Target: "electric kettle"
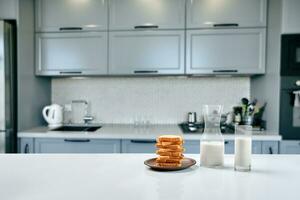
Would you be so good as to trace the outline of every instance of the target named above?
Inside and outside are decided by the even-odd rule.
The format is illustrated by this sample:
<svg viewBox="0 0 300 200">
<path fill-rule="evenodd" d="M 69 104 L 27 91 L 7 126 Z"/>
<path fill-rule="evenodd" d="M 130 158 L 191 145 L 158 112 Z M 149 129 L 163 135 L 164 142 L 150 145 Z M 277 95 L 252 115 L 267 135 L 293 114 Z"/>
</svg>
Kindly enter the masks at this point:
<svg viewBox="0 0 300 200">
<path fill-rule="evenodd" d="M 50 128 L 55 128 L 61 126 L 62 126 L 63 120 L 63 107 L 59 105 L 55 104 L 44 107 L 44 108 L 42 112 L 44 118 Z"/>
</svg>

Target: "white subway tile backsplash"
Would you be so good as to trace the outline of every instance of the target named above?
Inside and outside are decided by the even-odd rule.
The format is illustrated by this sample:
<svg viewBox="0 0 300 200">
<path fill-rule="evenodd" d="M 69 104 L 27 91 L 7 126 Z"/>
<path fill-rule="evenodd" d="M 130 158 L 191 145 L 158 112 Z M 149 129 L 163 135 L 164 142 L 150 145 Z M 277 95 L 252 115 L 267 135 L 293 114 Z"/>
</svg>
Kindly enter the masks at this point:
<svg viewBox="0 0 300 200">
<path fill-rule="evenodd" d="M 239 103 L 241 98 L 250 96 L 250 77 L 232 77 L 228 78 L 210 77 L 199 77 L 195 78 L 179 77 L 152 77 L 134 78 L 116 77 L 114 78 L 88 78 L 82 79 L 62 78 L 52 79 L 52 102 L 63 105 L 68 104 L 73 100 L 83 99 L 91 103 L 91 113 L 95 118 L 95 122 L 104 123 L 132 123 L 135 121 L 151 121 L 151 123 L 176 123 L 185 121 L 187 112 L 196 111 L 200 117 L 202 105 L 209 104 L 219 104 L 224 105 L 224 112 L 230 111 L 233 106 Z"/>
</svg>

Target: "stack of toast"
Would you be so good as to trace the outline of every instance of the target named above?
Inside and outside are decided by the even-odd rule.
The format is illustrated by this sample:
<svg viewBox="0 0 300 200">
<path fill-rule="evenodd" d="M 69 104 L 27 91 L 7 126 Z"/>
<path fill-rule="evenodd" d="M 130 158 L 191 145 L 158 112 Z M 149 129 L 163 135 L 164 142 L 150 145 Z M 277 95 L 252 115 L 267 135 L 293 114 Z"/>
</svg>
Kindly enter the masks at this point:
<svg viewBox="0 0 300 200">
<path fill-rule="evenodd" d="M 156 161 L 157 166 L 164 167 L 181 167 L 183 158 L 184 158 L 183 153 L 185 149 L 183 147 L 183 140 L 181 136 L 173 135 L 163 135 L 159 137 L 158 136 L 156 145 L 157 149 L 156 153 L 159 155 Z"/>
</svg>

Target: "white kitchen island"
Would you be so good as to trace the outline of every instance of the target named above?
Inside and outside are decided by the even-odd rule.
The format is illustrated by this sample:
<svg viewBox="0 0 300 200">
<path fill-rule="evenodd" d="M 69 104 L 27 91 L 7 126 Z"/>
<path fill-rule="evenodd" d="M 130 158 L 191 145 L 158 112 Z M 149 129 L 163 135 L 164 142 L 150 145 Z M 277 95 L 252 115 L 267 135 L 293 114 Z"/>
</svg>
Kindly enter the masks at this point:
<svg viewBox="0 0 300 200">
<path fill-rule="evenodd" d="M 292 155 L 253 155 L 253 170 L 249 172 L 234 172 L 233 167 L 233 156 L 225 156 L 225 169 L 212 169 L 199 167 L 199 155 L 186 155 L 197 160 L 197 165 L 187 170 L 175 172 L 159 172 L 153 171 L 143 165 L 143 161 L 156 155 L 150 154 L 122 154 L 110 154 L 74 155 L 0 155 L 0 200 L 7 200 L 180 200 L 278 200 L 300 200 L 299 182 L 300 178 L 300 156 Z"/>
</svg>

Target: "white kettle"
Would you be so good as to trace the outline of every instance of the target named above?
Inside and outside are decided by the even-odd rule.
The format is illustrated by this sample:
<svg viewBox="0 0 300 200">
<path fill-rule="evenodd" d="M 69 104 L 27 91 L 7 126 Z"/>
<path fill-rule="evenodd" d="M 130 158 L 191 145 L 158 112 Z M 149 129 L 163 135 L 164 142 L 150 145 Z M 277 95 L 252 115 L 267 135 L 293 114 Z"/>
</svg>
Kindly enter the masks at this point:
<svg viewBox="0 0 300 200">
<path fill-rule="evenodd" d="M 61 126 L 62 126 L 63 120 L 63 107 L 59 105 L 55 104 L 53 104 L 45 107 L 42 112 L 44 118 L 50 128 L 55 128 Z"/>
</svg>

